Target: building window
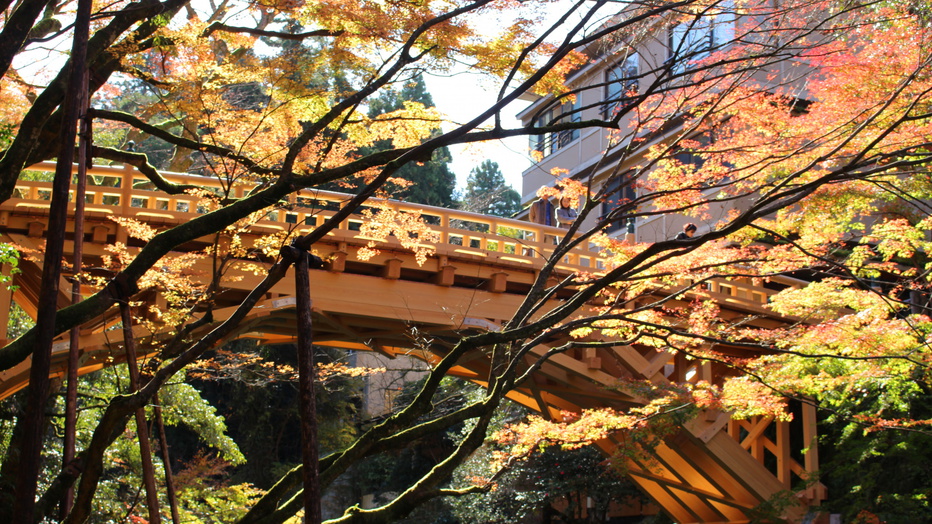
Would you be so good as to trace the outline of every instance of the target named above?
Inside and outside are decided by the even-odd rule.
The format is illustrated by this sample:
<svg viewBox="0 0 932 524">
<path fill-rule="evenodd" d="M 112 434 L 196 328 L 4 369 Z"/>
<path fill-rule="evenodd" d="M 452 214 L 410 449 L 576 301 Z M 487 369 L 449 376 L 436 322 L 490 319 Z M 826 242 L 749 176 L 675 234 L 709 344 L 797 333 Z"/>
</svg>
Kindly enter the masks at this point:
<svg viewBox="0 0 932 524">
<path fill-rule="evenodd" d="M 715 143 L 715 134 L 710 130 L 709 132 L 693 136 L 688 140 L 680 142 L 673 150 L 672 158 L 680 165 L 692 172 L 697 172 L 702 169 L 705 163 L 705 159 L 700 153 L 711 145 Z M 731 164 L 725 163 L 726 166 Z"/>
<path fill-rule="evenodd" d="M 690 69 L 693 63 L 707 57 L 712 52 L 720 48 L 733 40 L 735 35 L 736 19 L 733 1 L 725 0 L 717 4 L 715 13 L 705 12 L 686 22 L 681 23 L 671 27 L 668 35 L 669 43 L 669 59 L 675 63 L 675 71 L 681 73 Z"/>
<path fill-rule="evenodd" d="M 571 122 L 581 122 L 580 97 L 578 93 L 573 100 L 565 102 L 561 107 L 561 115 L 558 121 L 562 123 Z M 580 129 L 571 129 L 559 132 L 559 136 L 554 148 L 558 149 L 567 146 L 573 141 L 579 138 L 580 134 Z"/>
<path fill-rule="evenodd" d="M 619 111 L 631 103 L 632 97 L 638 91 L 638 78 L 639 62 L 637 54 L 631 54 L 605 71 L 605 91 L 603 111 L 604 118 L 611 118 Z"/>
<path fill-rule="evenodd" d="M 692 149 L 683 149 L 672 156 L 682 165 L 687 166 L 691 166 L 694 171 L 700 170 L 703 166 L 705 162 L 705 159 L 697 154 Z M 708 140 L 704 140 L 704 142 L 708 142 Z"/>
<path fill-rule="evenodd" d="M 530 136 L 531 146 L 531 150 L 540 154 L 545 157 L 549 155 L 553 152 L 553 144 L 552 133 L 543 133 L 545 134 L 533 135 Z M 548 126 L 553 122 L 553 111 L 552 109 L 542 113 L 534 120 L 533 125 L 536 128 Z"/>
<path fill-rule="evenodd" d="M 567 146 L 580 137 L 579 129 L 571 129 L 548 134 L 530 135 L 531 149 L 545 157 Z M 573 101 L 568 100 L 557 108 L 551 109 L 540 114 L 534 121 L 534 127 L 543 127 L 561 123 L 581 121 L 580 98 L 578 94 Z"/>
<path fill-rule="evenodd" d="M 630 172 L 619 176 L 614 176 L 606 182 L 604 189 L 606 195 L 601 204 L 601 218 L 604 219 L 613 211 L 618 208 L 629 204 L 636 198 L 636 194 L 631 177 L 632 173 Z M 609 223 L 605 229 L 606 233 L 612 233 L 618 231 L 623 231 L 629 225 L 633 226 L 633 219 L 627 218 L 618 218 Z"/>
</svg>

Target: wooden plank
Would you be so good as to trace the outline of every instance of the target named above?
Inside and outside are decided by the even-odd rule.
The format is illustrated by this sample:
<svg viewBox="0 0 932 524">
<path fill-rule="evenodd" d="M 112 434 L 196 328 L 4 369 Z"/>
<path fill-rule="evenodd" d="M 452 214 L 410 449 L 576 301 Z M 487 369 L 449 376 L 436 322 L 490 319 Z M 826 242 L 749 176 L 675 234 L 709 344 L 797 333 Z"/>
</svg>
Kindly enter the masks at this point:
<svg viewBox="0 0 932 524">
<path fill-rule="evenodd" d="M 715 471 L 704 471 L 694 466 L 683 456 L 684 452 L 664 442 L 660 442 L 654 451 L 655 456 L 663 463 L 667 470 L 676 472 L 677 485 L 686 485 L 696 492 L 701 492 L 707 497 L 726 499 L 728 495 L 710 480 L 710 476 L 715 475 Z M 690 451 L 702 453 L 701 449 L 690 447 Z"/>
<path fill-rule="evenodd" d="M 709 497 L 695 493 L 689 485 L 677 484 L 675 485 L 667 485 L 666 489 L 684 505 L 689 509 L 691 513 L 697 517 L 697 522 L 707 523 L 712 522 L 724 522 L 728 520 L 725 515 L 719 512 L 715 506 L 709 504 Z"/>
<path fill-rule="evenodd" d="M 629 476 L 648 497 L 652 499 L 668 515 L 676 522 L 680 524 L 690 524 L 698 522 L 695 515 L 667 490 L 664 485 L 656 481 L 649 476 L 644 476 L 632 471 Z"/>
<path fill-rule="evenodd" d="M 790 489 L 792 486 L 791 463 L 795 462 L 791 459 L 790 438 L 790 426 L 788 422 L 783 421 L 775 422 L 777 433 L 777 440 L 776 445 L 777 449 L 775 453 L 777 460 L 777 477 L 783 484 L 785 489 Z"/>
<path fill-rule="evenodd" d="M 705 445 L 710 457 L 731 476 L 740 482 L 743 487 L 760 500 L 765 500 L 783 489 L 782 483 L 733 439 L 723 432 L 719 432 L 708 441 Z"/>
<path fill-rule="evenodd" d="M 633 469 L 630 473 L 632 480 L 639 484 L 645 481 L 649 481 L 662 488 L 682 506 L 690 511 L 690 522 L 700 522 L 704 523 L 717 522 L 737 523 L 750 521 L 746 511 L 754 506 L 746 506 L 728 498 L 719 497 L 711 493 L 706 493 L 692 486 L 676 482 L 643 469 Z"/>
<path fill-rule="evenodd" d="M 723 503 L 728 503 L 741 508 L 753 508 L 762 501 L 749 491 L 731 475 L 722 471 L 720 466 L 709 454 L 704 448 L 697 445 L 686 435 L 682 433 L 666 441 L 665 444 L 676 450 L 682 459 L 688 462 L 699 471 L 703 472 L 711 483 L 721 492 L 727 495 L 722 498 Z"/>
</svg>

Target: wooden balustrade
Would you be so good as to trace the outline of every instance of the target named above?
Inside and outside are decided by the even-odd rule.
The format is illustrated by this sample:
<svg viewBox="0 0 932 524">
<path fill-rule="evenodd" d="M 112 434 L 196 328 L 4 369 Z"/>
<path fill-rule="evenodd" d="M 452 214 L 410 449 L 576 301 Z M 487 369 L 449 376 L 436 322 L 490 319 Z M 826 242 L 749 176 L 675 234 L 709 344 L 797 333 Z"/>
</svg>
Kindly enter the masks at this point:
<svg viewBox="0 0 932 524">
<path fill-rule="evenodd" d="M 364 208 L 371 209 L 383 203 L 398 211 L 420 214 L 433 232 L 438 233 L 439 241 L 435 246 L 437 255 L 463 254 L 484 257 L 496 256 L 520 264 L 531 264 L 548 256 L 553 250 L 553 244 L 543 241 L 561 235 L 561 229 L 506 218 L 492 217 L 476 213 L 374 198 Z M 145 221 L 154 218 L 187 219 L 207 211 L 203 199 L 191 194 L 168 195 L 156 189 L 153 184 L 131 166 L 94 166 L 87 172 L 90 176 L 86 197 L 87 212 L 107 213 Z M 339 211 L 353 196 L 325 190 L 301 190 L 290 196 L 277 208 L 272 208 L 256 222 L 256 226 L 272 230 L 296 229 L 304 230 L 321 225 Z M 226 185 L 216 178 L 176 173 L 162 173 L 166 180 L 174 183 L 195 185 L 221 196 L 242 197 L 252 185 L 244 183 Z M 12 202 L 18 209 L 47 207 L 51 196 L 51 182 L 23 180 L 17 183 Z M 582 244 L 573 250 L 562 265 L 569 269 L 591 271 L 600 267 L 601 259 L 598 250 Z M 358 231 L 364 219 L 360 214 L 353 214 L 337 226 L 339 231 Z M 51 161 L 33 165 L 29 170 L 54 172 L 55 166 Z"/>
<path fill-rule="evenodd" d="M 558 228 L 517 220 L 463 211 L 388 200 L 372 199 L 366 208 L 384 203 L 396 210 L 420 214 L 440 240 L 432 246 L 437 257 L 459 258 L 466 257 L 533 269 L 541 266 L 554 250 L 552 239 L 560 237 L 565 231 Z M 89 178 L 86 200 L 86 213 L 111 214 L 151 223 L 180 223 L 208 211 L 204 200 L 192 194 L 168 195 L 160 191 L 131 165 L 94 166 L 88 170 Z M 349 201 L 352 195 L 322 190 L 302 190 L 291 195 L 276 208 L 272 208 L 254 224 L 258 231 L 278 231 L 295 229 L 305 232 L 329 219 Z M 719 279 L 703 284 L 702 289 L 714 298 L 740 305 L 762 307 L 777 290 L 758 285 L 745 278 L 731 280 Z M 161 174 L 170 182 L 197 186 L 221 196 L 240 198 L 254 185 L 245 182 L 231 183 L 212 177 L 167 172 Z M 7 210 L 11 204 L 18 211 L 48 207 L 51 194 L 51 182 L 22 180 L 17 183 L 13 199 L 5 205 Z M 606 261 L 595 247 L 584 242 L 568 253 L 558 265 L 560 270 L 598 272 L 605 269 Z M 336 234 L 343 233 L 343 240 L 361 245 L 367 242 L 358 232 L 364 219 L 361 214 L 353 214 L 338 225 Z M 798 287 L 805 282 L 783 277 L 774 277 L 781 287 Z M 55 172 L 55 162 L 42 162 L 29 168 L 33 171 Z M 396 247 L 398 243 L 390 240 L 382 245 Z M 126 240 L 121 234 L 117 240 Z"/>
</svg>

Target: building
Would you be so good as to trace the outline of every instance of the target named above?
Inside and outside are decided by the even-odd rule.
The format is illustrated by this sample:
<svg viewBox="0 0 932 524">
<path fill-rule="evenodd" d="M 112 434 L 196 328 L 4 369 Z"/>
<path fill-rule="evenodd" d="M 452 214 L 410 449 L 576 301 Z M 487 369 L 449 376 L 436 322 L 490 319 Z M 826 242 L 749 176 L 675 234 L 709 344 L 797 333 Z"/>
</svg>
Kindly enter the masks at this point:
<svg viewBox="0 0 932 524">
<path fill-rule="evenodd" d="M 567 82 L 570 91 L 561 96 L 529 97 L 530 105 L 517 116 L 525 126 L 539 127 L 598 120 L 607 126 L 565 130 L 531 136 L 529 148 L 536 161 L 522 173 L 522 204 L 527 207 L 536 197 L 539 187 L 555 185 L 554 169 L 564 170 L 565 176 L 591 185 L 591 192 L 602 199 L 598 213 L 589 216 L 584 225 L 590 227 L 603 220 L 603 230 L 613 235 L 633 234 L 636 241 L 649 242 L 673 238 L 685 224 L 697 220 L 678 213 L 649 213 L 657 208 L 652 201 L 638 201 L 638 186 L 645 174 L 656 168 L 658 159 L 648 160 L 648 150 L 656 145 L 667 148 L 659 160 L 698 168 L 704 161 L 689 150 L 690 140 L 706 144 L 715 137 L 693 131 L 688 111 L 677 112 L 673 90 L 693 82 L 693 74 L 712 77 L 716 74 L 703 59 L 715 60 L 713 54 L 726 50 L 737 40 L 759 38 L 761 27 L 770 20 L 768 14 L 755 18 L 742 17 L 741 30 L 733 1 L 725 0 L 692 15 L 671 14 L 656 21 L 630 26 L 627 31 L 600 39 L 585 49 L 589 62 L 570 75 Z M 802 76 L 796 65 L 772 65 L 750 76 L 762 84 L 784 84 Z M 732 201 L 710 206 L 707 219 L 698 224 L 700 235 L 742 202 Z M 635 14 L 628 8 L 605 25 Z M 669 105 L 655 114 L 645 114 L 645 108 L 656 109 L 659 103 Z M 712 90 L 729 88 L 711 83 L 695 89 Z M 715 189 L 703 190 L 704 199 L 714 200 Z"/>
</svg>

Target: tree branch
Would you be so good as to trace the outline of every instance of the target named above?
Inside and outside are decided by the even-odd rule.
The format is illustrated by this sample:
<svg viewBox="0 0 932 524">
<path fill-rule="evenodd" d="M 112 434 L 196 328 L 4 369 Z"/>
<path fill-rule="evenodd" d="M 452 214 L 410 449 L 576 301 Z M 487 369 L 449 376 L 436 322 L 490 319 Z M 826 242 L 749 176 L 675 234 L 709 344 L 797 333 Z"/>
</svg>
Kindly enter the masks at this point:
<svg viewBox="0 0 932 524">
<path fill-rule="evenodd" d="M 217 31 L 250 34 L 256 36 L 270 37 L 296 41 L 300 41 L 307 38 L 318 37 L 336 37 L 344 35 L 345 31 L 341 30 L 333 31 L 324 29 L 299 33 L 287 33 L 237 26 L 233 26 L 216 21 L 212 23 L 203 31 L 202 36 L 207 37 Z"/>
</svg>

